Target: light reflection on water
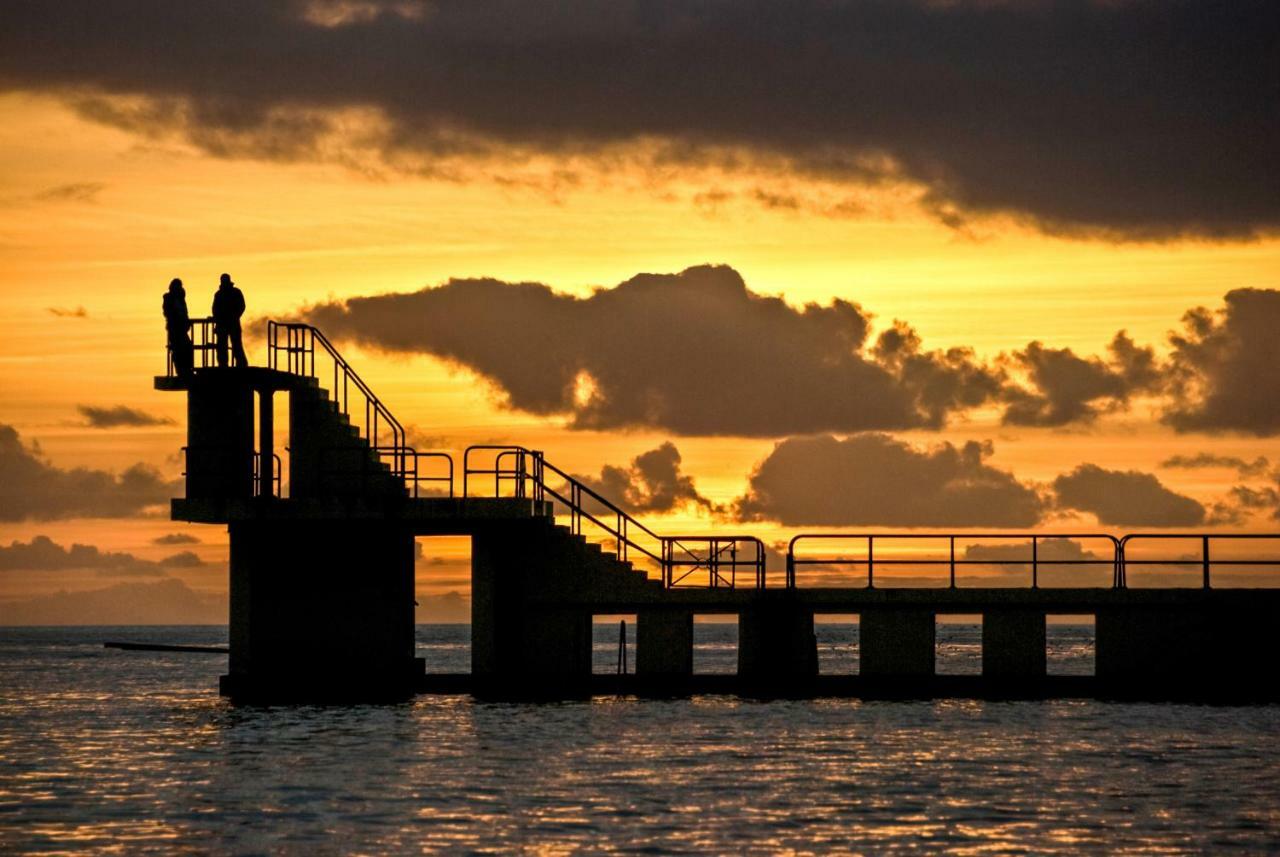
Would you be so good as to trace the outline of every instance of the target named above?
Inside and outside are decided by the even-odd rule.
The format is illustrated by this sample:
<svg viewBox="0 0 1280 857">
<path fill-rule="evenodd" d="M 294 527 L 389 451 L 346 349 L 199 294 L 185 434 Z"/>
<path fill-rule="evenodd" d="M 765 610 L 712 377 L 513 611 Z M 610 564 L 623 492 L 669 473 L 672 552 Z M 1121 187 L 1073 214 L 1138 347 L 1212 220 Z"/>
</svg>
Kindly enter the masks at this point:
<svg viewBox="0 0 1280 857">
<path fill-rule="evenodd" d="M 109 637 L 209 644 L 225 641 L 226 629 L 0 629 L 0 850 L 253 851 L 376 851 L 420 849 L 724 851 L 1020 851 L 1075 853 L 1082 850 L 1217 851 L 1233 845 L 1254 853 L 1280 849 L 1280 707 L 1213 707 L 1062 702 L 752 702 L 718 696 L 665 702 L 612 699 L 549 705 L 481 704 L 459 697 L 423 697 L 402 706 L 233 708 L 215 695 L 224 657 L 106 651 L 99 644 Z M 439 670 L 466 658 L 465 629 L 420 629 L 420 640 Z M 616 659 L 616 635 L 597 646 L 598 656 Z"/>
</svg>

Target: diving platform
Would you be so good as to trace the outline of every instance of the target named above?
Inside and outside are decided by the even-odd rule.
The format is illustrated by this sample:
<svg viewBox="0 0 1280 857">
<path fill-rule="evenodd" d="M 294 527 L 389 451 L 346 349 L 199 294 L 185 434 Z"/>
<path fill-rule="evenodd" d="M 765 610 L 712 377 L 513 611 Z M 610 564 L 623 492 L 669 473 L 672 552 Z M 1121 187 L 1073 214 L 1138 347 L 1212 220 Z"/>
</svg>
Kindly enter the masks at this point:
<svg viewBox="0 0 1280 857">
<path fill-rule="evenodd" d="M 222 691 L 240 702 L 398 700 L 419 692 L 465 692 L 500 698 L 566 698 L 601 693 L 656 695 L 711 692 L 795 696 L 1046 698 L 1061 696 L 1226 701 L 1280 701 L 1274 666 L 1280 651 L 1280 593 L 1265 578 L 1280 569 L 1280 557 L 1256 555 L 1258 545 L 1275 547 L 1280 534 L 801 533 L 786 547 L 785 568 L 767 568 L 771 550 L 756 536 L 734 532 L 661 535 L 536 451 L 515 445 L 475 445 L 460 455 L 412 448 L 401 423 L 321 332 L 307 324 L 268 322 L 266 366 L 217 368 L 205 320 L 193 322 L 197 369 L 181 378 L 170 368 L 154 388 L 187 395 L 186 493 L 170 507 L 173 520 L 227 526 L 230 536 L 230 646 Z M 463 535 L 471 538 L 472 672 L 468 677 L 432 675 L 414 650 L 415 537 Z M 1088 616 L 1096 628 L 1095 676 L 1047 676 L 1046 620 L 1055 615 Z M 982 616 L 982 675 L 960 677 L 934 674 L 938 616 Z M 692 672 L 695 616 L 736 615 L 739 631 L 737 676 L 701 676 Z M 592 616 L 636 616 L 636 672 L 632 675 L 592 676 Z M 820 675 L 814 627 L 816 615 L 858 615 L 861 671 L 857 676 Z M 287 399 L 288 450 L 277 449 L 275 418 L 279 402 Z M 1187 586 L 1143 586 L 1143 578 L 1155 572 L 1188 580 Z M 995 554 L 974 552 L 979 541 L 1003 544 Z"/>
</svg>

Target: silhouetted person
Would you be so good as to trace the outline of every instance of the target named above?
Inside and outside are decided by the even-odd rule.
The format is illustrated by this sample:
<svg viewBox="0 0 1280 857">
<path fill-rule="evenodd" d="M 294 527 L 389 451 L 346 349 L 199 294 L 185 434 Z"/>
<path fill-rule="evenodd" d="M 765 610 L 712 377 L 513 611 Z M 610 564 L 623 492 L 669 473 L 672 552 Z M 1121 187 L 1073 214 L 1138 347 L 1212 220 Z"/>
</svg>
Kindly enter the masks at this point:
<svg viewBox="0 0 1280 857">
<path fill-rule="evenodd" d="M 193 346 L 188 333 L 189 319 L 185 292 L 181 279 L 173 278 L 162 300 L 162 307 L 166 324 L 167 340 L 174 368 L 177 374 L 182 377 L 189 376 L 193 371 Z"/>
<path fill-rule="evenodd" d="M 213 300 L 212 313 L 215 330 L 217 358 L 219 367 L 226 367 L 228 360 L 227 346 L 230 339 L 234 367 L 246 367 L 248 363 L 243 347 L 240 321 L 245 309 L 245 302 L 242 292 L 234 285 L 229 274 L 223 273 L 220 278 L 220 283 Z"/>
</svg>

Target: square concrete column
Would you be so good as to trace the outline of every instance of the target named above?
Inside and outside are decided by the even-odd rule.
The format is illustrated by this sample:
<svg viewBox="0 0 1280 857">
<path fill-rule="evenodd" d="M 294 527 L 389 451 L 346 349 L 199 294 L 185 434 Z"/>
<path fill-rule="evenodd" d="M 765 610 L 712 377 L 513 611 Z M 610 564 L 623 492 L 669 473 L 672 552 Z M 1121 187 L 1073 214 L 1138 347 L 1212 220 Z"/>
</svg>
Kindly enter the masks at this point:
<svg viewBox="0 0 1280 857">
<path fill-rule="evenodd" d="M 220 376 L 213 378 L 198 377 L 191 385 L 188 396 L 188 437 L 186 453 L 186 498 L 191 499 L 218 499 L 247 498 L 253 496 L 254 446 L 254 390 L 235 376 Z"/>
<path fill-rule="evenodd" d="M 640 676 L 669 677 L 687 677 L 693 674 L 693 613 L 678 611 L 642 611 L 637 614 L 636 641 L 636 674 Z"/>
<path fill-rule="evenodd" d="M 1046 675 L 1046 620 L 1043 612 L 1031 610 L 999 610 L 983 614 L 982 647 L 982 674 L 992 678 L 1038 678 Z"/>
<path fill-rule="evenodd" d="M 548 552 L 531 525 L 477 533 L 472 538 L 472 673 L 485 693 L 509 693 L 516 696 L 576 692 L 588 686 L 591 674 L 591 611 L 589 607 L 566 607 L 545 598 L 550 592 L 542 570 L 561 567 Z"/>
<path fill-rule="evenodd" d="M 739 615 L 739 650 L 738 673 L 741 678 L 790 683 L 810 679 L 818 674 L 817 651 L 812 609 L 799 608 L 789 604 L 762 605 L 745 610 Z"/>
<path fill-rule="evenodd" d="M 231 696 L 268 702 L 301 700 L 370 701 L 405 698 L 413 692 L 416 668 L 414 634 L 414 539 L 412 533 L 391 523 L 343 520 L 314 521 L 257 520 L 233 522 L 230 527 L 230 675 L 224 684 Z"/>
<path fill-rule="evenodd" d="M 935 671 L 936 618 L 932 610 L 882 609 L 864 609 L 860 615 L 860 674 L 867 677 L 889 677 L 896 678 L 933 676 Z"/>
<path fill-rule="evenodd" d="M 1151 686 L 1166 685 L 1173 687 L 1196 682 L 1203 678 L 1210 641 L 1208 635 L 1208 617 L 1202 610 L 1185 608 L 1161 609 L 1132 607 L 1121 609 L 1099 610 L 1096 616 L 1096 674 L 1101 679 L 1110 682 L 1138 683 Z"/>
</svg>

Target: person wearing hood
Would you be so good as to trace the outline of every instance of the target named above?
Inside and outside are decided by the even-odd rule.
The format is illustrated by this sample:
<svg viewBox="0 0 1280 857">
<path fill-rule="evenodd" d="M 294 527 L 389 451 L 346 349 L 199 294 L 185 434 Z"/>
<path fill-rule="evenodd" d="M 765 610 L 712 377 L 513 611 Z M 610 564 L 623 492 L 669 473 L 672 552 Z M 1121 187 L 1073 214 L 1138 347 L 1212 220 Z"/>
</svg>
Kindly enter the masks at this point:
<svg viewBox="0 0 1280 857">
<path fill-rule="evenodd" d="M 186 296 L 181 279 L 175 278 L 170 281 L 168 290 L 162 297 L 162 308 L 166 324 L 167 342 L 174 370 L 181 377 L 187 377 L 193 373 L 194 365 L 193 347 L 189 334 L 189 316 L 186 301 Z"/>
</svg>

